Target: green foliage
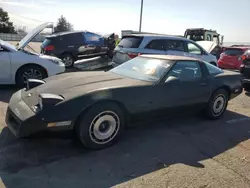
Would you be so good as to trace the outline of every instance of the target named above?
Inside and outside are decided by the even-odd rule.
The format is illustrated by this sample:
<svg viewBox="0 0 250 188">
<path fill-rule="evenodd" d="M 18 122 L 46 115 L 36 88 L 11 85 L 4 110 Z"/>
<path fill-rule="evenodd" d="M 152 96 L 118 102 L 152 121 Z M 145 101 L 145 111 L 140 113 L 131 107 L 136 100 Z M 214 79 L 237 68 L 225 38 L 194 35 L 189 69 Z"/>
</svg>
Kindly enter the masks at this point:
<svg viewBox="0 0 250 188">
<path fill-rule="evenodd" d="M 54 31 L 55 33 L 60 32 L 69 31 L 73 31 L 73 25 L 67 21 L 65 17 L 62 15 L 61 16 L 58 20 L 56 27 L 55 26 Z"/>
<path fill-rule="evenodd" d="M 9 21 L 9 17 L 8 12 L 4 11 L 1 7 L 0 10 L 0 33 L 16 33 L 15 30 L 15 29 L 12 22 Z"/>
</svg>

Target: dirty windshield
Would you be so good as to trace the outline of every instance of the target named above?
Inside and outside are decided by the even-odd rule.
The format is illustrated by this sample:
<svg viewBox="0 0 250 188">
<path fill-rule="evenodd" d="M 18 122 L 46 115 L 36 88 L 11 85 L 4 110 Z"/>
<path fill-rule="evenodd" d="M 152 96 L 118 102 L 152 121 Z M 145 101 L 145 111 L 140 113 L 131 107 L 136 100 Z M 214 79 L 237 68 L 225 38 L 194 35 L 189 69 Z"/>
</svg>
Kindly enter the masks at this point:
<svg viewBox="0 0 250 188">
<path fill-rule="evenodd" d="M 171 64 L 169 63 L 172 63 L 168 60 L 153 58 L 141 57 L 137 57 L 109 71 L 129 78 L 135 79 L 142 80 L 142 81 L 155 82 L 159 81 L 167 72 L 168 71 Z"/>
</svg>

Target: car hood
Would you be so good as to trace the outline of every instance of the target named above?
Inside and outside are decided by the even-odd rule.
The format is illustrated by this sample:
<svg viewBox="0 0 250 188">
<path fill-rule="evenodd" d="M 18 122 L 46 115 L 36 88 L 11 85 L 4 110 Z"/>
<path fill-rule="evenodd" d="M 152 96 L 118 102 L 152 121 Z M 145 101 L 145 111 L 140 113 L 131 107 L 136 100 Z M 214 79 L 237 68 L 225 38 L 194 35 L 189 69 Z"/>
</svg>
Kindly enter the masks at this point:
<svg viewBox="0 0 250 188">
<path fill-rule="evenodd" d="M 196 41 L 197 45 L 198 44 L 203 48 L 209 53 L 211 53 L 213 49 L 217 46 L 216 42 L 210 41 Z"/>
<path fill-rule="evenodd" d="M 38 26 L 26 35 L 18 44 L 17 49 L 19 50 L 25 48 L 28 43 L 35 37 L 44 29 L 46 28 L 50 28 L 53 27 L 53 23 L 49 22 L 45 22 L 47 23 L 44 23 Z"/>
<path fill-rule="evenodd" d="M 25 102 L 29 105 L 36 105 L 38 102 L 38 95 L 42 93 L 47 93 L 59 95 L 63 96 L 67 100 L 79 96 L 98 90 L 103 90 L 110 88 L 117 88 L 128 87 L 148 85 L 152 85 L 152 83 L 131 79 L 118 75 L 114 73 L 101 71 L 91 71 L 87 72 L 82 72 L 66 73 L 58 75 L 45 79 L 45 84 L 39 86 L 32 89 L 28 91 L 23 91 L 22 97 Z"/>
</svg>

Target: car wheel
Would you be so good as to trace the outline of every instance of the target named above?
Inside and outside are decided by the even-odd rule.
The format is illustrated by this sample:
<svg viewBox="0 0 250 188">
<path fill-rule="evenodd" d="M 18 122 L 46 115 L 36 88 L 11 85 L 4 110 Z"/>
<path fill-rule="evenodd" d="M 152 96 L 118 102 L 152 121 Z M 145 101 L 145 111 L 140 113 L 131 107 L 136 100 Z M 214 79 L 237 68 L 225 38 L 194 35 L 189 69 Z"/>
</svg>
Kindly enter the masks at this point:
<svg viewBox="0 0 250 188">
<path fill-rule="evenodd" d="M 39 79 L 41 80 L 47 77 L 47 74 L 45 70 L 41 67 L 34 65 L 27 65 L 18 70 L 16 76 L 16 85 L 19 87 L 25 87 L 28 79 Z"/>
<path fill-rule="evenodd" d="M 243 87 L 245 91 L 250 92 L 250 84 L 248 83 L 249 84 L 245 84 L 247 83 L 243 84 Z"/>
<path fill-rule="evenodd" d="M 116 104 L 110 103 L 100 104 L 92 106 L 87 112 L 83 114 L 76 126 L 76 133 L 79 139 L 83 145 L 90 149 L 100 149 L 108 147 L 112 145 L 117 142 L 123 131 L 125 123 L 124 114 L 121 108 L 119 108 Z"/>
<path fill-rule="evenodd" d="M 70 54 L 63 54 L 61 60 L 62 58 L 63 63 L 64 63 L 66 68 L 69 68 L 73 66 L 74 64 L 74 59 L 72 55 Z"/>
<path fill-rule="evenodd" d="M 214 93 L 211 98 L 209 102 L 208 103 L 206 110 L 206 114 L 208 118 L 213 119 L 217 119 L 221 118 L 226 110 L 228 103 L 228 95 L 227 91 L 223 89 L 220 89 Z"/>
</svg>

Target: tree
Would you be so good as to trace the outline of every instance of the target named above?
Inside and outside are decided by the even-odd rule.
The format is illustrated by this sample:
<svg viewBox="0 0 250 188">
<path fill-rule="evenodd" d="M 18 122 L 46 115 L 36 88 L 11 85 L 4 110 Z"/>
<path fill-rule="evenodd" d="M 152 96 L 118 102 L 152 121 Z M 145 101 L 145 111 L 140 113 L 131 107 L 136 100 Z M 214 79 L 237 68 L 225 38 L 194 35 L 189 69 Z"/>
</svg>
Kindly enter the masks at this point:
<svg viewBox="0 0 250 188">
<path fill-rule="evenodd" d="M 62 15 L 61 16 L 58 20 L 56 27 L 55 26 L 54 31 L 55 33 L 59 32 L 68 31 L 72 31 L 73 29 L 73 25 L 67 21 L 65 17 Z"/>
<path fill-rule="evenodd" d="M 1 7 L 0 10 L 0 33 L 16 33 L 15 30 L 15 29 L 12 22 L 9 21 L 9 17 L 8 12 L 4 11 Z"/>
</svg>

